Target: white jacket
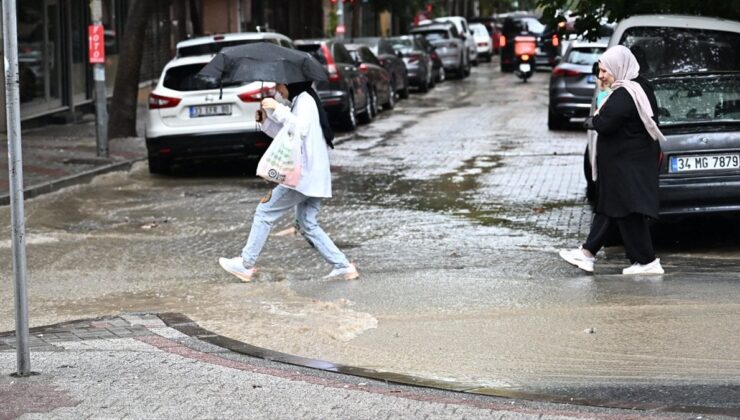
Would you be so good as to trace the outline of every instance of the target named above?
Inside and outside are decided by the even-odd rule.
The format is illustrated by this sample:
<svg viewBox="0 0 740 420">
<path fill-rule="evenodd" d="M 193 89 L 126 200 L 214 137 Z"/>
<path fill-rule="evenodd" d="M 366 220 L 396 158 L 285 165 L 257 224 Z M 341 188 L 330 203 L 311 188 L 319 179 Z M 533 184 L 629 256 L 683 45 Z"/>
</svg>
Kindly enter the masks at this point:
<svg viewBox="0 0 740 420">
<path fill-rule="evenodd" d="M 315 100 L 308 93 L 304 92 L 293 99 L 291 108 L 280 104 L 275 109 L 261 125 L 262 131 L 273 138 L 282 130 L 288 130 L 301 139 L 303 147 L 302 157 L 303 161 L 301 178 L 295 190 L 309 197 L 331 198 L 331 176 L 328 149 L 320 123 L 318 111 Z"/>
</svg>

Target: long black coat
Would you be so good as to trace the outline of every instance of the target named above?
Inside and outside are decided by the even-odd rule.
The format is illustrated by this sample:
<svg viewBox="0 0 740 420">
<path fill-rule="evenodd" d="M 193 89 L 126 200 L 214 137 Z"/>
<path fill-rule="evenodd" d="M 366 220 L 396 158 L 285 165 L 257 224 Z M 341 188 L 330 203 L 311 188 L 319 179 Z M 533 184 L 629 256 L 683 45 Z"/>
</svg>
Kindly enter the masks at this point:
<svg viewBox="0 0 740 420">
<path fill-rule="evenodd" d="M 658 182 L 660 147 L 658 143 L 650 137 L 639 116 L 634 100 L 624 88 L 617 88 L 592 120 L 592 127 L 598 132 L 597 153 L 597 168 L 598 174 L 597 189 L 596 212 L 612 217 L 624 217 L 633 213 L 643 214 L 657 219 L 659 202 L 658 193 Z M 634 80 L 642 86 L 650 102 L 654 115 L 657 115 L 657 102 L 652 88 L 645 78 L 639 77 Z"/>
</svg>

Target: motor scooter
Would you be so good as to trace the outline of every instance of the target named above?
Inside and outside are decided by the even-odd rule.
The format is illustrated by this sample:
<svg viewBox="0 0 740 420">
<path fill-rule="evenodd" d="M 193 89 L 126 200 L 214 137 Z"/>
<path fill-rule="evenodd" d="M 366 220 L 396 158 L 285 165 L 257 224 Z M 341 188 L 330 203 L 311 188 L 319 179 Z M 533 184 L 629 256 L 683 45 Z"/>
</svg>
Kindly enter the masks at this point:
<svg viewBox="0 0 740 420">
<path fill-rule="evenodd" d="M 516 36 L 514 39 L 515 67 L 514 73 L 526 83 L 528 78 L 532 76 L 534 72 L 535 64 L 534 60 L 536 52 L 536 46 L 537 42 L 535 36 Z"/>
</svg>

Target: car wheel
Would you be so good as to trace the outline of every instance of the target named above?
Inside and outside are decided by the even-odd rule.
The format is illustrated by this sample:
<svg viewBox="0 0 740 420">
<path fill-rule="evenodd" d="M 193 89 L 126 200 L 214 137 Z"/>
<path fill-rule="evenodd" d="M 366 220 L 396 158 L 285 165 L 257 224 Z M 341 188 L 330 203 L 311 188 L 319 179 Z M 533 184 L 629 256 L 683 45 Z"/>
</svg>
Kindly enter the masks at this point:
<svg viewBox="0 0 740 420">
<path fill-rule="evenodd" d="M 559 115 L 551 110 L 549 110 L 548 115 L 548 128 L 551 130 L 561 130 L 565 128 L 569 122 L 569 118 Z"/>
<path fill-rule="evenodd" d="M 356 110 L 354 101 L 353 96 L 349 95 L 347 108 L 343 117 L 343 127 L 349 131 L 354 130 L 357 126 L 357 119 L 355 114 Z"/>
<path fill-rule="evenodd" d="M 471 73 L 471 64 L 469 56 L 467 56 L 466 64 L 464 68 L 464 72 L 463 77 L 468 77 Z"/>
<path fill-rule="evenodd" d="M 375 118 L 378 115 L 379 111 L 377 100 L 377 95 L 375 91 L 368 86 L 369 98 L 369 110 L 370 108 L 369 114 L 371 119 Z"/>
<path fill-rule="evenodd" d="M 160 157 L 153 157 L 149 156 L 148 159 L 149 172 L 152 174 L 166 174 L 170 173 L 170 164 L 168 160 Z"/>
<path fill-rule="evenodd" d="M 406 77 L 404 87 L 399 93 L 399 98 L 403 99 L 407 99 L 409 96 L 409 82 L 408 77 Z"/>
<path fill-rule="evenodd" d="M 383 108 L 387 110 L 392 110 L 395 106 L 396 102 L 395 91 L 391 86 L 391 88 L 389 92 L 389 96 L 388 101 L 384 104 Z"/>
</svg>

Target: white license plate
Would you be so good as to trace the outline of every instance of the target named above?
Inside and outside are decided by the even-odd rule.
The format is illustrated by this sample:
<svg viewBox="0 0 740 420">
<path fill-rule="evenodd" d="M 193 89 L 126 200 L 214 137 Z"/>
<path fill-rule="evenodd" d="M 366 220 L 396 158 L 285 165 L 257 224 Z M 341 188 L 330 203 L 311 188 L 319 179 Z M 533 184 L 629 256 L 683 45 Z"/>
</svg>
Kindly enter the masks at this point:
<svg viewBox="0 0 740 420">
<path fill-rule="evenodd" d="M 740 154 L 714 154 L 712 155 L 700 155 L 674 156 L 670 158 L 670 163 L 669 172 L 673 173 L 695 171 L 736 169 L 740 168 Z"/>
<path fill-rule="evenodd" d="M 215 116 L 232 115 L 232 109 L 230 104 L 219 104 L 215 105 L 191 106 L 190 109 L 190 118 L 206 117 L 211 116 Z"/>
<path fill-rule="evenodd" d="M 529 64 L 520 64 L 519 66 L 519 70 L 522 72 L 529 72 L 531 69 L 531 65 Z"/>
</svg>

